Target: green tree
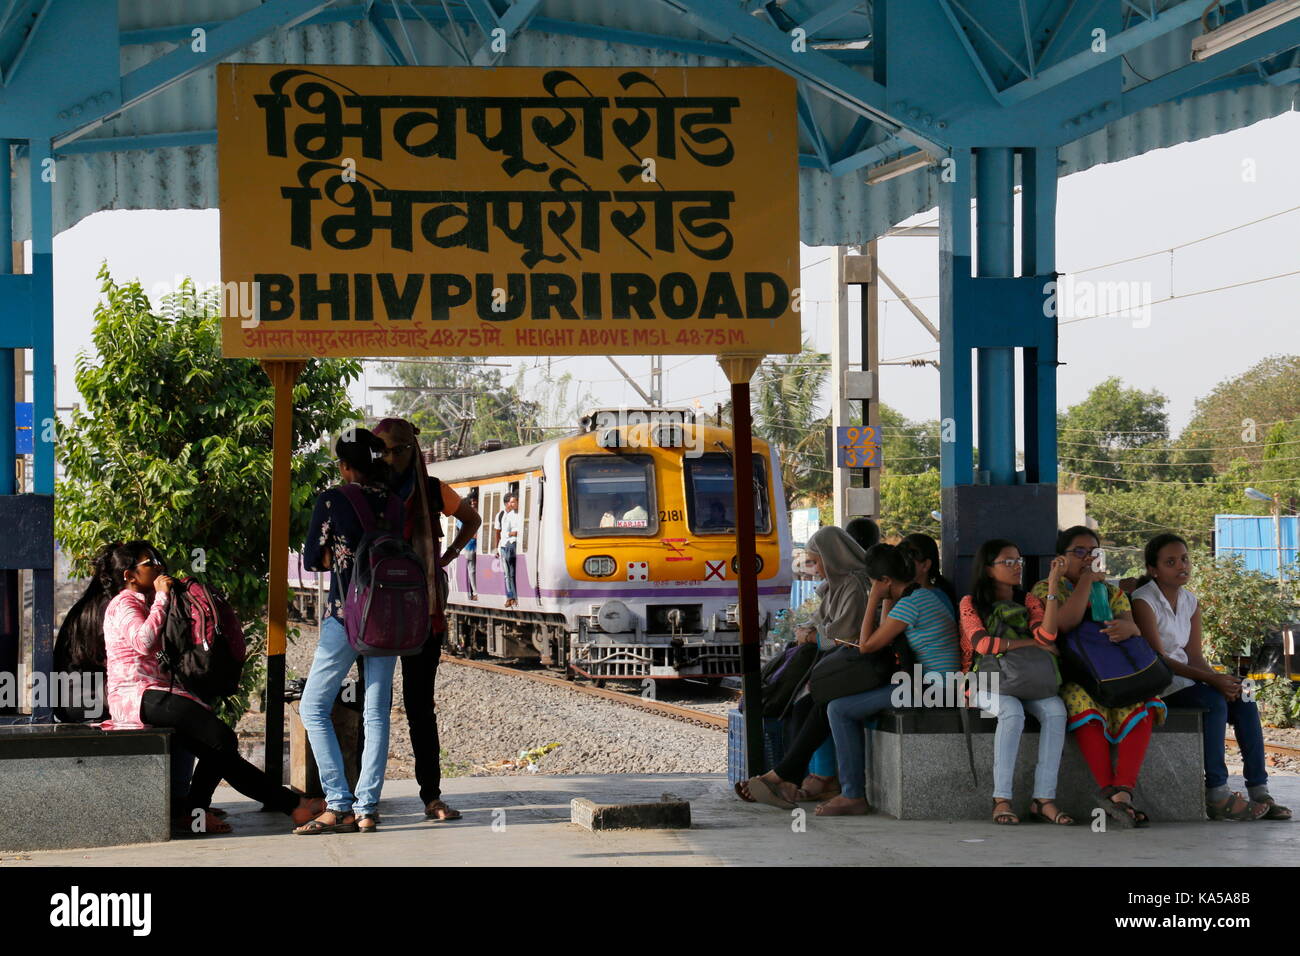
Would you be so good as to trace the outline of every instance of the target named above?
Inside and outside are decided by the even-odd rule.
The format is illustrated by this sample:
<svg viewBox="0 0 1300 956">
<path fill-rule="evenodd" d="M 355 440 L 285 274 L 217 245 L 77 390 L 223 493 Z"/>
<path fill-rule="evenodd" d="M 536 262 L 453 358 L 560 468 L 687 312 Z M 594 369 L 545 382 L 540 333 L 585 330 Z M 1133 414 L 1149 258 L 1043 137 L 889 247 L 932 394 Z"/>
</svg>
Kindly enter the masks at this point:
<svg viewBox="0 0 1300 956">
<path fill-rule="evenodd" d="M 923 532 L 938 538 L 940 526 L 930 512 L 940 510 L 941 501 L 940 484 L 940 472 L 936 467 L 924 472 L 913 474 L 896 474 L 886 471 L 881 483 L 880 527 L 883 537 L 903 536 L 915 532 Z"/>
<path fill-rule="evenodd" d="M 538 403 L 524 400 L 518 386 L 505 384 L 501 368 L 487 366 L 483 357 L 450 360 L 406 360 L 384 363 L 380 369 L 393 379 L 397 390 L 390 392 L 388 415 L 409 419 L 421 429 L 421 442 L 426 448 L 444 437 L 454 446 L 459 440 L 463 422 L 470 423 L 464 451 L 474 451 L 486 439 L 501 439 L 508 446 L 535 442 L 540 409 Z"/>
<path fill-rule="evenodd" d="M 1284 622 L 1293 618 L 1296 611 L 1293 589 L 1280 589 L 1275 579 L 1256 571 L 1247 571 L 1242 555 L 1226 554 L 1215 558 L 1198 556 L 1191 588 L 1197 596 L 1201 616 L 1203 640 L 1207 661 L 1227 665 L 1232 657 L 1245 656 L 1250 645 L 1256 645 Z"/>
<path fill-rule="evenodd" d="M 1094 387 L 1086 399 L 1058 414 L 1058 438 L 1061 481 L 1091 494 L 1111 491 L 1120 479 L 1150 478 L 1154 471 L 1163 479 L 1182 477 L 1168 474 L 1170 469 L 1150 466 L 1169 463 L 1167 399 L 1161 393 L 1125 387 L 1119 378 L 1111 377 Z"/>
<path fill-rule="evenodd" d="M 1295 386 L 1300 374 L 1300 355 L 1273 355 L 1264 359 L 1242 374 L 1225 380 L 1198 401 L 1191 421 L 1180 437 L 1179 444 L 1189 448 L 1213 448 L 1208 457 L 1219 470 L 1234 458 L 1243 457 L 1256 464 L 1264 458 L 1266 440 L 1273 425 L 1280 422 L 1293 426 L 1300 420 L 1300 390 Z M 1287 445 L 1290 456 L 1300 456 L 1300 444 Z"/>
<path fill-rule="evenodd" d="M 940 465 L 940 423 L 936 420 L 918 422 L 910 420 L 887 404 L 881 403 L 879 407 L 879 420 L 882 433 L 882 458 L 884 471 L 891 475 L 919 474 Z M 854 414 L 860 417 L 860 413 L 855 409 Z"/>
<path fill-rule="evenodd" d="M 817 403 L 829 373 L 829 355 L 817 351 L 805 341 L 799 355 L 781 356 L 764 361 L 757 371 L 752 392 L 752 410 L 755 433 L 775 447 L 781 466 L 787 507 L 797 500 L 822 498 L 831 493 L 832 478 L 825 454 L 825 427 L 829 422 L 827 416 L 819 412 Z"/>
<path fill-rule="evenodd" d="M 198 294 L 189 280 L 154 311 L 138 281 L 116 284 L 104 265 L 98 273 L 105 299 L 95 308 L 92 338 L 96 355 L 79 354 L 75 381 L 84 405 L 57 428 L 57 456 L 64 469 L 55 498 L 56 535 L 78 574 L 87 574 L 92 555 L 108 540 L 148 539 L 166 556 L 173 575 L 197 574 L 226 594 L 244 623 L 251 650 L 240 694 L 225 703 L 221 715 L 232 725 L 247 709 L 249 696 L 260 680 L 265 633 L 274 390 L 256 360 L 222 358 L 216 291 Z M 314 496 L 336 480 L 332 451 L 321 446 L 320 438 L 358 419 L 346 389 L 361 371 L 354 360 L 309 360 L 294 388 L 291 543 L 303 540 Z"/>
</svg>

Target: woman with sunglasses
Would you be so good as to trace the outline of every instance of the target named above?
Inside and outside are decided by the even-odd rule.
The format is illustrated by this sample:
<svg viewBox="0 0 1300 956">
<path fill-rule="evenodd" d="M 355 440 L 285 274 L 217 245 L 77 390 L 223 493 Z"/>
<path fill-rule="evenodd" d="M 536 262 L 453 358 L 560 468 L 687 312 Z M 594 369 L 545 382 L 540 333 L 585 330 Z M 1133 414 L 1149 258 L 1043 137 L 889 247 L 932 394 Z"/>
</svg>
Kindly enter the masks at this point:
<svg viewBox="0 0 1300 956">
<path fill-rule="evenodd" d="M 440 747 L 434 699 L 436 676 L 447 628 L 444 610 L 446 566 L 452 563 L 477 533 L 482 520 L 468 500 L 463 500 L 453 488 L 428 475 L 418 441 L 419 428 L 404 419 L 388 418 L 379 422 L 374 431 L 385 443 L 383 456 L 390 469 L 390 488 L 403 500 L 405 509 L 404 536 L 423 561 L 428 572 L 430 619 L 430 636 L 419 654 L 402 658 L 402 687 L 420 796 L 428 819 L 439 822 L 459 819 L 461 814 L 441 800 Z M 457 517 L 460 529 L 448 549 L 441 551 L 441 520 L 444 515 Z"/>
<path fill-rule="evenodd" d="M 223 778 L 240 793 L 291 816 L 297 824 L 310 819 L 323 805 L 279 785 L 240 755 L 237 735 L 204 704 L 178 684 L 157 657 L 162 647 L 162 631 L 173 583 L 155 549 L 146 541 L 133 541 L 112 549 L 103 566 L 119 590 L 105 609 L 104 630 L 109 708 L 112 720 L 103 724 L 106 729 L 128 729 L 155 726 L 172 728 L 183 747 L 198 758 L 184 808 L 194 822 L 204 819 L 197 832 L 212 833 L 230 832 L 230 826 L 207 811 L 217 785 Z"/>
<path fill-rule="evenodd" d="M 1021 648 L 1037 647 L 1055 654 L 1057 601 L 1045 602 L 1021 589 L 1024 561 L 1016 544 L 999 538 L 983 542 L 974 557 L 971 593 L 960 601 L 960 636 L 964 671 L 969 671 L 975 655 L 999 655 Z M 989 694 L 980 698 L 980 707 L 997 715 L 994 749 L 993 821 L 1001 825 L 1018 825 L 1019 819 L 1012 809 L 1014 771 L 1026 712 L 1034 716 L 1040 726 L 1038 754 L 1030 812 L 1031 819 L 1071 826 L 1074 819 L 1057 808 L 1054 799 L 1066 727 L 1066 708 L 1059 695 L 1024 700 L 1005 694 Z M 1053 561 L 1047 581 L 1054 591 L 1066 564 L 1059 558 Z"/>
<path fill-rule="evenodd" d="M 1149 817 L 1132 805 L 1132 797 L 1154 726 L 1164 722 L 1166 707 L 1157 696 L 1125 707 L 1101 707 L 1078 683 L 1066 682 L 1060 690 L 1068 712 L 1067 730 L 1071 731 L 1099 787 L 1098 804 L 1120 827 L 1147 827 Z M 1105 585 L 1111 613 L 1110 621 L 1095 621 L 1111 641 L 1120 642 L 1141 633 L 1132 616 L 1129 598 L 1116 586 L 1107 584 L 1105 571 L 1093 569 L 1101 550 L 1098 533 L 1084 526 L 1075 526 L 1058 533 L 1056 551 L 1065 562 L 1058 581 L 1040 580 L 1031 591 L 1040 601 L 1057 603 L 1056 620 L 1058 634 L 1074 630 L 1085 620 L 1092 620 L 1090 595 L 1094 581 Z M 1116 751 L 1112 762 L 1112 744 Z"/>
</svg>

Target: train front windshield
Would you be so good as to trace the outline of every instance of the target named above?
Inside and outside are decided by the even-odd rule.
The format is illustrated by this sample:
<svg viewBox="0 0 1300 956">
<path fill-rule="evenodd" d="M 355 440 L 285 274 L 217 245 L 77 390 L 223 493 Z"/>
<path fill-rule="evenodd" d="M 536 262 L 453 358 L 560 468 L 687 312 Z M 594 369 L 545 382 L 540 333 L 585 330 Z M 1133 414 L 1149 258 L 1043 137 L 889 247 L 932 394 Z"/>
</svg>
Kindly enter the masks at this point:
<svg viewBox="0 0 1300 956">
<path fill-rule="evenodd" d="M 575 536 L 652 535 L 657 531 L 658 525 L 655 496 L 653 459 L 643 455 L 576 457 L 569 461 L 571 531 Z"/>
<path fill-rule="evenodd" d="M 735 532 L 735 516 L 732 457 L 722 453 L 708 453 L 699 457 L 684 459 L 688 518 L 690 531 L 696 534 L 722 534 Z M 755 501 L 755 531 L 760 534 L 771 533 L 771 523 L 767 477 L 762 455 L 753 455 L 753 493 Z"/>
</svg>

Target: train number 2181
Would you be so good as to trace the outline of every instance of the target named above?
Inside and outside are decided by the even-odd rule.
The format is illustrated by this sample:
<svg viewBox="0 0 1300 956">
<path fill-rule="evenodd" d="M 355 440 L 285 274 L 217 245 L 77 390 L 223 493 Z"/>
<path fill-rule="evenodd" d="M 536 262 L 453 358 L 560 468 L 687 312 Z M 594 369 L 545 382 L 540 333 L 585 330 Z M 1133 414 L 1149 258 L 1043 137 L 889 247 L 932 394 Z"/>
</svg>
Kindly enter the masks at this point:
<svg viewBox="0 0 1300 956">
<path fill-rule="evenodd" d="M 659 510 L 658 515 L 660 521 L 680 521 L 683 517 L 683 512 L 679 509 L 671 510 Z"/>
</svg>

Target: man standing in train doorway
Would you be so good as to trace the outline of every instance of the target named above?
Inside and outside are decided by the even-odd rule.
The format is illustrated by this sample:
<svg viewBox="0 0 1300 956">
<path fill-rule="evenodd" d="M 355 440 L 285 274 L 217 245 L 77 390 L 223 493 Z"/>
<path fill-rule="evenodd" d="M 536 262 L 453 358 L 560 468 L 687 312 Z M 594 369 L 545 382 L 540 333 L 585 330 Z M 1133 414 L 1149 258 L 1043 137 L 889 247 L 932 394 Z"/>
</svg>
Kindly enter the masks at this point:
<svg viewBox="0 0 1300 956">
<path fill-rule="evenodd" d="M 373 430 L 387 445 L 383 456 L 392 470 L 391 490 L 401 497 L 405 506 L 404 536 L 428 568 L 430 620 L 430 636 L 419 654 L 401 657 L 402 689 L 421 800 L 428 818 L 436 822 L 459 819 L 461 814 L 441 800 L 440 746 L 434 698 L 436 675 L 447 627 L 444 611 L 447 594 L 447 575 L 443 568 L 456 560 L 468 541 L 477 534 L 482 519 L 469 501 L 463 499 L 451 488 L 428 474 L 418 441 L 419 429 L 406 420 L 389 418 L 381 421 Z M 443 516 L 454 516 L 460 523 L 457 535 L 447 551 L 439 553 Z"/>
<path fill-rule="evenodd" d="M 505 499 L 503 512 L 499 516 L 499 533 L 498 554 L 502 564 L 506 593 L 505 608 L 517 606 L 516 568 L 517 549 L 521 524 L 521 517 L 518 512 L 518 496 L 511 492 Z"/>
</svg>

